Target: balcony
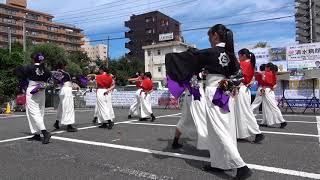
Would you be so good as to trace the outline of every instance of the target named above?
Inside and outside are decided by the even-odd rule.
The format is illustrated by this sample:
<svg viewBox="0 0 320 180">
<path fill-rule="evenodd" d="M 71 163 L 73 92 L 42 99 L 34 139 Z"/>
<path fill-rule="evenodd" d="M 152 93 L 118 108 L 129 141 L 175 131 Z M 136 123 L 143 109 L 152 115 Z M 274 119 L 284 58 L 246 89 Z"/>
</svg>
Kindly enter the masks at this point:
<svg viewBox="0 0 320 180">
<path fill-rule="evenodd" d="M 125 32 L 125 38 L 131 38 L 133 34 L 133 32 L 131 31 L 127 31 L 129 32 Z"/>
<path fill-rule="evenodd" d="M 125 43 L 125 48 L 130 49 L 134 48 L 133 47 L 133 42 L 131 41 L 127 42 L 129 43 Z"/>
<path fill-rule="evenodd" d="M 130 28 L 131 24 L 131 21 L 125 21 L 125 27 L 126 27 Z"/>
</svg>

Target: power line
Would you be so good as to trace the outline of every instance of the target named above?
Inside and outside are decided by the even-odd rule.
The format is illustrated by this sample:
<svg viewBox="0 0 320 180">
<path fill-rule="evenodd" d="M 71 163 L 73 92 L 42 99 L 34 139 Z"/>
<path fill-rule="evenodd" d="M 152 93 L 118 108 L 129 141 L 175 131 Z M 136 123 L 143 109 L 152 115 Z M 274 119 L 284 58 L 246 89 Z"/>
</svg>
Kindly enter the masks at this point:
<svg viewBox="0 0 320 180">
<path fill-rule="evenodd" d="M 57 18 L 57 20 L 64 20 L 73 19 L 82 18 L 88 16 L 100 15 L 103 13 L 99 12 L 97 14 L 97 11 L 104 10 L 106 11 L 109 9 L 111 9 L 115 7 L 122 6 L 127 4 L 129 3 L 125 2 L 127 0 L 124 0 L 124 2 L 119 4 L 113 5 L 115 6 L 110 6 L 102 8 L 95 9 L 93 10 L 80 12 L 75 14 L 67 15 L 67 17 L 65 18 Z M 130 4 L 130 5 L 137 4 L 138 1 L 142 1 L 140 0 L 139 0 L 135 1 L 136 2 Z M 87 14 L 83 15 L 85 13 L 89 13 L 91 12 L 95 12 L 95 14 Z M 109 12 L 115 12 L 120 10 L 115 10 L 113 11 L 108 11 Z M 133 6 L 135 7 L 139 7 L 140 5 L 138 6 Z M 81 15 L 83 16 L 79 16 L 79 14 L 83 14 Z M 164 1 L 169 1 L 167 0 L 161 0 Z M 66 15 L 62 16 L 65 17 L 65 16 Z M 142 4 L 145 5 L 147 4 Z M 59 17 L 61 16 L 56 16 Z M 132 8 L 131 6 L 130 8 Z M 126 9 L 128 9 L 127 7 Z"/>
<path fill-rule="evenodd" d="M 276 20 L 284 19 L 296 16 L 294 15 L 287 15 L 289 16 L 284 16 L 271 18 L 263 19 L 252 21 L 241 22 L 237 23 L 225 24 L 227 26 L 233 26 L 238 25 L 251 24 L 255 23 L 271 21 Z M 181 32 L 185 32 L 192 31 L 203 30 L 211 28 L 211 26 L 207 26 L 209 27 L 202 27 L 187 29 L 179 31 Z M 127 39 L 124 37 L 118 37 L 114 38 L 109 38 L 109 40 L 114 40 Z M 98 40 L 86 41 L 87 42 L 93 42 L 104 41 L 108 39 L 96 39 Z"/>
<path fill-rule="evenodd" d="M 287 7 L 291 7 L 295 5 L 284 5 L 286 6 L 282 6 L 275 8 L 274 8 L 258 11 L 253 11 L 239 14 L 228 16 L 224 16 L 208 18 L 205 20 L 213 20 L 222 19 L 230 17 L 235 17 L 245 15 L 255 14 L 258 13 L 267 12 L 271 10 L 279 10 Z M 87 36 L 98 35 L 112 34 L 119 33 L 123 33 L 127 31 L 124 30 L 122 31 L 117 31 L 108 33 L 108 32 L 103 33 L 91 34 L 86 34 Z M 199 20 L 194 20 L 190 21 L 182 22 L 181 24 L 185 25 L 186 24 L 193 22 L 202 22 Z"/>
<path fill-rule="evenodd" d="M 230 17 L 242 16 L 243 15 L 248 15 L 253 14 L 266 12 L 274 10 L 276 10 L 276 11 L 290 7 L 295 7 L 295 5 L 293 4 L 289 5 L 286 5 L 280 6 L 276 8 L 272 8 L 258 11 L 253 11 L 244 13 L 236 14 L 236 16 L 235 15 L 225 16 L 216 17 L 204 19 L 207 20 L 213 20 L 222 19 Z M 203 19 L 201 20 L 197 20 L 187 21 L 181 24 L 184 24 L 196 22 L 202 22 L 203 20 Z"/>
<path fill-rule="evenodd" d="M 74 23 L 72 24 L 86 23 L 99 20 L 106 20 L 118 18 L 122 17 L 126 17 L 135 13 L 138 13 L 142 11 L 149 10 L 149 8 L 142 8 L 144 9 L 140 9 L 133 12 L 127 12 L 126 14 L 122 13 L 114 14 L 110 17 L 111 16 L 107 17 L 105 16 L 95 17 L 89 18 L 76 21 L 68 21 L 64 23 Z M 181 0 L 173 3 L 161 4 L 163 5 L 157 6 L 152 7 L 150 8 L 155 8 L 160 9 L 173 7 L 184 4 L 185 6 L 185 4 L 190 2 L 194 2 L 194 0 Z M 127 8 L 126 8 L 124 9 L 129 9 Z M 139 7 L 138 5 L 137 7 Z"/>
<path fill-rule="evenodd" d="M 72 12 L 83 13 L 88 11 L 88 9 L 94 9 L 95 7 L 99 7 L 109 5 L 120 2 L 127 1 L 129 0 L 118 0 L 116 1 L 111 2 L 98 5 L 95 6 L 90 8 L 85 8 L 79 9 L 68 11 L 66 11 L 58 13 L 59 15 L 57 16 L 62 16 L 62 14 L 76 14 Z M 86 10 L 87 11 L 82 11 L 82 10 Z M 138 1 L 140 0 L 136 0 Z"/>
</svg>

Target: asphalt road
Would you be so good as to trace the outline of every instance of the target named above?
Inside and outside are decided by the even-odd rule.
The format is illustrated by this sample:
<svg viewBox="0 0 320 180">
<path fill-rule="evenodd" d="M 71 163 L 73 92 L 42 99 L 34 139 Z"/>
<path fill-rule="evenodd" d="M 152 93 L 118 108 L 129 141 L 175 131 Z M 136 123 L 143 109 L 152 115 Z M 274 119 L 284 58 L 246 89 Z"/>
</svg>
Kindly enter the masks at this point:
<svg viewBox="0 0 320 180">
<path fill-rule="evenodd" d="M 0 179 L 29 179 L 35 180 L 40 179 L 89 179 L 142 180 L 146 179 L 161 180 L 195 180 L 230 179 L 235 175 L 236 171 L 228 171 L 224 173 L 210 173 L 201 171 L 201 167 L 208 163 L 209 152 L 195 150 L 195 138 L 183 137 L 184 147 L 180 150 L 172 150 L 170 146 L 172 142 L 176 124 L 180 116 L 178 110 L 154 110 L 156 116 L 161 116 L 154 122 L 138 122 L 135 118 L 127 120 L 127 109 L 115 109 L 116 115 L 116 124 L 113 130 L 100 129 L 91 123 L 93 114 L 91 110 L 76 111 L 76 120 L 79 131 L 75 133 L 69 133 L 62 131 L 55 131 L 50 144 L 44 145 L 38 142 L 30 142 L 25 139 L 30 135 L 26 116 L 22 113 L 5 116 L 0 114 Z M 320 152 L 317 117 L 310 115 L 289 115 L 284 117 L 288 122 L 287 129 L 271 128 L 261 128 L 267 137 L 262 144 L 253 144 L 249 142 L 238 142 L 238 147 L 241 155 L 245 161 L 253 169 L 254 175 L 249 179 L 256 180 L 281 180 L 320 179 Z M 55 128 L 51 127 L 55 121 L 55 112 L 50 112 L 45 115 L 45 123 L 50 132 Z"/>
</svg>

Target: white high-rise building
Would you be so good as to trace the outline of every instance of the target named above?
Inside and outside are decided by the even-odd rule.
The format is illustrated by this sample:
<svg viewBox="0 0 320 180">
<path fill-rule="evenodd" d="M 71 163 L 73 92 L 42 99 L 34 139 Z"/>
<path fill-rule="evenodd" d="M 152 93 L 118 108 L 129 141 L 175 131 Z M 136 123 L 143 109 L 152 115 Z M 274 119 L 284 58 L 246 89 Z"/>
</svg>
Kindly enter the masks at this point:
<svg viewBox="0 0 320 180">
<path fill-rule="evenodd" d="M 189 45 L 179 41 L 170 41 L 168 42 L 164 42 L 156 44 L 141 47 L 145 50 L 145 71 L 147 72 L 151 72 L 152 76 L 153 76 L 153 80 L 165 82 L 166 75 L 165 64 L 165 55 L 169 53 L 173 53 L 175 52 L 177 53 L 185 51 L 189 48 L 192 47 L 196 47 L 193 45 Z"/>
<path fill-rule="evenodd" d="M 88 56 L 92 61 L 96 61 L 98 59 L 106 61 L 108 56 L 107 51 L 107 45 L 102 44 L 92 45 L 90 43 L 88 39 L 86 37 L 84 45 L 81 47 L 84 49 Z"/>
</svg>

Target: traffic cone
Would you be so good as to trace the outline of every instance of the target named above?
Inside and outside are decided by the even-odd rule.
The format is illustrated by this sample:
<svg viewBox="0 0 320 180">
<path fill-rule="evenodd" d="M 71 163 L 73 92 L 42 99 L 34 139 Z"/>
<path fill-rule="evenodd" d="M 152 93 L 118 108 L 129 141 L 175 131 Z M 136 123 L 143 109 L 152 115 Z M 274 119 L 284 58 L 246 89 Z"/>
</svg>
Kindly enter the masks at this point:
<svg viewBox="0 0 320 180">
<path fill-rule="evenodd" d="M 11 114 L 11 108 L 9 103 L 7 103 L 5 114 Z"/>
</svg>

